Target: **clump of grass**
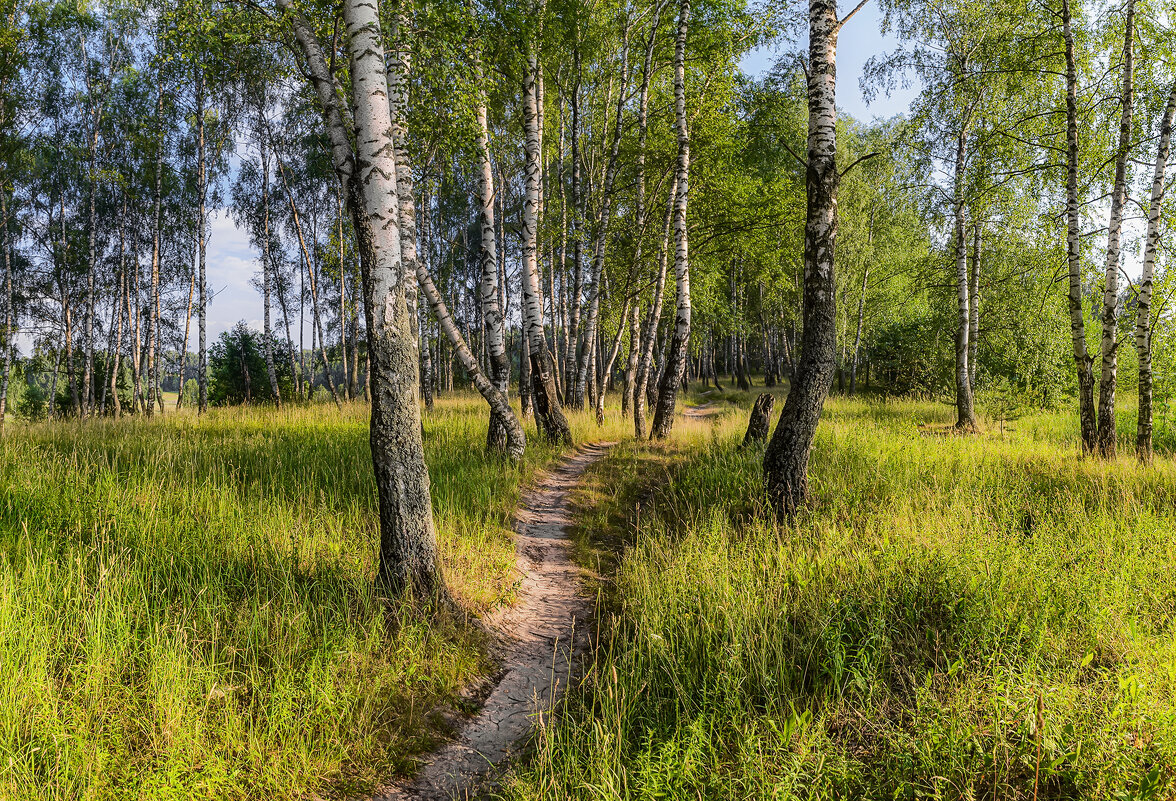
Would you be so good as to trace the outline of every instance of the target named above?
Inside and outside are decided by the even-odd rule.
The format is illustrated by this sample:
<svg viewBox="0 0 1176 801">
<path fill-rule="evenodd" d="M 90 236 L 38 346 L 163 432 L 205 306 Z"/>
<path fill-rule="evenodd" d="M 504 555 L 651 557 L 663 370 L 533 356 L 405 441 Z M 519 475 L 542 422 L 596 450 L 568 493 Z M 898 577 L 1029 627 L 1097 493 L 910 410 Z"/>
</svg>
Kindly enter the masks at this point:
<svg viewBox="0 0 1176 801">
<path fill-rule="evenodd" d="M 304 798 L 310 793 L 355 796 L 413 767 L 412 757 L 434 744 L 443 726 L 430 712 L 453 701 L 458 689 L 489 669 L 478 632 L 463 621 L 422 617 L 412 604 L 381 598 L 374 585 L 377 534 L 365 405 L 335 413 L 334 407 L 216 410 L 201 418 L 186 412 L 145 420 L 61 422 L 6 429 L 0 449 L 0 796 L 6 799 L 87 798 L 95 799 Z M 442 399 L 424 421 L 435 509 L 446 578 L 462 605 L 472 615 L 512 598 L 516 577 L 509 521 L 521 487 L 558 453 L 533 434 L 526 463 L 514 468 L 484 453 L 486 411 L 480 398 L 464 395 Z M 572 415 L 578 438 L 598 436 L 589 414 Z M 620 422 L 610 421 L 602 434 L 620 434 Z"/>
<path fill-rule="evenodd" d="M 615 450 L 596 478 L 605 485 L 634 480 L 641 488 L 619 493 L 596 493 L 594 510 L 581 516 L 581 554 L 609 550 L 615 569 L 594 669 L 560 716 L 543 730 L 534 760 L 515 777 L 513 798 L 1166 798 L 1176 760 L 1176 544 L 1176 465 L 1165 459 L 1144 470 L 1128 459 L 1108 463 L 1075 458 L 1072 429 L 1044 414 L 1021 419 L 1015 430 L 973 437 L 927 437 L 918 428 L 925 422 L 949 422 L 950 410 L 934 404 L 831 399 L 812 461 L 813 505 L 791 525 L 777 528 L 761 500 L 760 453 L 738 448 L 746 418 L 740 413 L 688 430 L 669 448 Z"/>
</svg>

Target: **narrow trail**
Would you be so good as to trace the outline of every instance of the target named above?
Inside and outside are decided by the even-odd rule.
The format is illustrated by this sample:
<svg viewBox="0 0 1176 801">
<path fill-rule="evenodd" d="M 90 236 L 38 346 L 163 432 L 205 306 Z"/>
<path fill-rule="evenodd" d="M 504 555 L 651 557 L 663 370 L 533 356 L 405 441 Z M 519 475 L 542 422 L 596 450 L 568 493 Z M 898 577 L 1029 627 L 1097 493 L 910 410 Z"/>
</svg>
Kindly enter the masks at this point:
<svg viewBox="0 0 1176 801">
<path fill-rule="evenodd" d="M 589 465 L 601 458 L 614 443 L 595 443 L 584 446 L 541 477 L 521 500 L 515 521 L 517 565 L 522 576 L 519 603 L 493 613 L 486 622 L 501 638 L 503 669 L 478 714 L 461 728 L 459 738 L 433 753 L 415 779 L 377 792 L 374 801 L 473 799 L 495 768 L 513 756 L 540 715 L 547 715 L 567 686 L 573 669 L 588 648 L 588 619 L 592 606 L 591 600 L 578 591 L 578 570 L 571 560 L 569 495 Z"/>
</svg>

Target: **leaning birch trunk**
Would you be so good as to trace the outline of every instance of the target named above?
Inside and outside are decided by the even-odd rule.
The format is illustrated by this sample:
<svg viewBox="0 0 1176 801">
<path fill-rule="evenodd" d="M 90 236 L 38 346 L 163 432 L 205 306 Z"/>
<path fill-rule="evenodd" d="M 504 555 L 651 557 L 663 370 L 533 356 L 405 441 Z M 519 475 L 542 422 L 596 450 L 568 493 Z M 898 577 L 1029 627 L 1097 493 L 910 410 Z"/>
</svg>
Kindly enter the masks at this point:
<svg viewBox="0 0 1176 801">
<path fill-rule="evenodd" d="M 968 363 L 970 323 L 970 282 L 967 257 L 966 224 L 964 209 L 964 173 L 966 168 L 968 124 L 964 123 L 958 133 L 955 164 L 954 193 L 954 241 L 958 311 L 955 344 L 955 381 L 957 418 L 956 429 L 975 432 L 977 425 L 972 388 Z"/>
<path fill-rule="evenodd" d="M 808 496 L 807 471 L 811 447 L 833 374 L 836 343 L 835 274 L 835 249 L 837 230 L 837 195 L 839 176 L 836 161 L 836 41 L 841 24 L 836 18 L 836 0 L 810 0 L 809 13 L 810 35 L 807 89 L 809 116 L 807 144 L 806 185 L 807 203 L 804 252 L 804 323 L 801 352 L 789 392 L 763 462 L 765 489 L 778 519 L 787 519 L 801 506 Z"/>
<path fill-rule="evenodd" d="M 1114 458 L 1116 450 L 1115 394 L 1117 379 L 1117 324 L 1120 247 L 1120 238 L 1123 210 L 1126 200 L 1126 169 L 1131 137 L 1133 102 L 1133 54 L 1134 0 L 1128 0 L 1127 5 L 1123 51 L 1122 106 L 1118 146 L 1116 154 L 1114 183 L 1108 227 L 1103 305 L 1098 417 L 1098 454 L 1105 458 Z"/>
<path fill-rule="evenodd" d="M 873 230 L 875 214 L 875 209 L 872 204 L 867 232 L 867 259 L 864 269 L 857 312 L 856 331 L 851 360 L 849 383 L 849 395 L 853 396 L 856 391 L 856 378 L 862 338 L 864 317 L 864 305 L 873 255 Z M 767 339 L 765 333 L 765 361 L 771 361 L 767 344 Z M 773 367 L 767 367 L 766 372 L 773 371 Z M 774 386 L 774 379 L 772 383 L 766 383 L 767 386 Z"/>
<path fill-rule="evenodd" d="M 523 89 L 525 147 L 525 181 L 526 189 L 523 224 L 523 302 L 526 307 L 525 329 L 536 420 L 548 440 L 572 445 L 572 437 L 569 424 L 561 408 L 552 373 L 553 366 L 544 331 L 542 303 L 538 272 L 538 216 L 540 200 L 540 150 L 536 82 L 538 70 L 538 38 L 531 34 L 528 45 L 527 62 Z"/>
<path fill-rule="evenodd" d="M 1097 442 L 1097 422 L 1094 399 L 1093 357 L 1087 351 L 1082 291 L 1079 202 L 1077 185 L 1078 163 L 1077 68 L 1069 0 L 1062 0 L 1062 9 L 1067 91 L 1066 106 L 1067 154 L 1066 205 L 1068 284 L 1068 306 L 1071 323 L 1071 341 L 1077 376 L 1080 430 L 1083 454 L 1094 452 Z"/>
<path fill-rule="evenodd" d="M 268 187 L 269 167 L 264 119 L 259 127 L 262 188 L 263 226 L 263 318 L 264 354 L 267 372 L 271 390 L 277 408 L 281 409 L 281 398 L 275 365 L 271 321 L 271 300 L 273 288 L 273 271 L 271 266 L 270 239 L 270 212 Z"/>
<path fill-rule="evenodd" d="M 325 117 L 334 167 L 342 183 L 354 224 L 363 275 L 367 329 L 371 411 L 370 442 L 379 501 L 380 535 L 380 579 L 395 592 L 411 587 L 419 592 L 448 598 L 439 567 L 429 481 L 421 435 L 417 342 L 411 328 L 417 324 L 408 313 L 397 220 L 395 161 L 392 143 L 378 8 L 361 0 L 346 0 L 344 9 L 351 65 L 354 123 L 338 95 L 320 42 L 304 19 L 293 13 L 289 18 Z M 280 9 L 290 11 L 290 0 L 278 0 Z M 357 150 L 351 148 L 352 128 Z"/>
<path fill-rule="evenodd" d="M 669 241 L 677 195 L 677 175 L 670 185 L 661 245 L 658 256 L 659 268 L 654 287 L 652 306 L 642 338 L 642 349 L 637 372 L 634 403 L 634 431 L 637 439 L 642 440 L 647 437 L 645 409 L 648 403 L 656 403 L 656 396 L 651 392 L 654 383 L 651 379 L 655 373 L 654 351 L 657 344 L 658 334 L 664 299 L 664 290 L 668 268 L 668 255 Z"/>
<path fill-rule="evenodd" d="M 489 369 L 494 389 L 505 399 L 508 391 L 510 369 L 506 348 L 503 317 L 498 284 L 498 245 L 496 238 L 493 171 L 489 149 L 489 135 L 485 94 L 480 85 L 482 78 L 480 63 L 475 67 L 479 83 L 477 114 L 477 143 L 480 172 L 477 188 L 477 198 L 481 228 L 481 243 L 479 253 L 481 264 L 480 298 L 489 355 Z M 497 451 L 507 450 L 509 419 L 492 405 L 487 436 L 487 448 Z M 507 403 L 506 410 L 510 418 L 515 418 Z"/>
<path fill-rule="evenodd" d="M 675 276 L 677 284 L 677 314 L 671 342 L 666 355 L 651 432 L 652 438 L 666 438 L 673 428 L 677 395 L 686 358 L 691 326 L 691 306 L 688 252 L 687 209 L 689 185 L 690 145 L 687 125 L 685 91 L 685 60 L 686 42 L 691 8 L 689 0 L 680 0 L 674 67 L 675 115 L 678 147 L 674 226 L 676 247 L 675 258 Z"/>
<path fill-rule="evenodd" d="M 291 189 L 285 175 L 283 166 L 279 157 L 277 166 L 290 209 L 301 254 L 306 266 L 309 279 L 311 293 L 313 326 L 312 338 L 317 337 L 318 350 L 324 369 L 324 380 L 338 409 L 341 408 L 341 401 L 332 375 L 330 362 L 326 350 L 319 301 L 317 274 L 302 231 L 301 220 Z M 415 299 L 416 283 L 414 274 L 412 282 L 412 307 L 414 319 L 416 315 Z M 415 341 L 415 323 L 413 335 Z"/>
<path fill-rule="evenodd" d="M 1150 310 L 1154 278 L 1154 265 L 1160 237 L 1160 218 L 1165 192 L 1164 178 L 1169 151 L 1173 119 L 1176 114 L 1176 82 L 1174 82 L 1161 120 L 1150 200 L 1146 241 L 1136 311 L 1137 315 L 1135 336 L 1138 355 L 1138 416 L 1136 450 L 1139 461 L 1149 463 L 1152 457 L 1152 387 Z"/>
<path fill-rule="evenodd" d="M 624 377 L 624 386 L 621 411 L 623 419 L 628 417 L 633 407 L 635 383 L 641 345 L 641 331 L 640 308 L 639 304 L 635 303 L 629 316 L 629 346 L 626 367 Z"/>
<path fill-rule="evenodd" d="M 620 90 L 615 110 L 615 122 L 601 194 L 601 205 L 596 227 L 593 257 L 588 287 L 589 301 L 582 338 L 585 343 L 593 341 L 597 331 L 601 298 L 601 287 L 609 226 L 611 219 L 612 197 L 619 166 L 619 149 L 623 131 L 624 108 L 628 83 L 629 24 L 626 23 L 621 53 L 621 71 Z M 582 408 L 589 377 L 587 360 L 582 359 L 578 367 L 574 392 L 574 408 Z"/>
<path fill-rule="evenodd" d="M 500 391 L 482 370 L 476 358 L 452 317 L 423 262 L 417 261 L 417 283 L 424 293 L 442 330 L 453 346 L 459 360 L 470 376 L 472 382 L 485 399 L 493 411 L 493 418 L 498 420 L 503 429 L 503 441 L 501 445 L 488 441 L 488 447 L 492 450 L 504 453 L 513 461 L 521 460 L 525 450 L 525 435 L 522 425 L 510 406 L 506 394 Z"/>
<path fill-rule="evenodd" d="M 604 402 L 615 362 L 619 354 L 622 341 L 626 328 L 626 320 L 629 316 L 629 307 L 630 301 L 626 300 L 618 322 L 618 327 L 596 383 L 595 402 L 595 417 L 598 425 L 603 425 L 604 419 Z"/>
</svg>

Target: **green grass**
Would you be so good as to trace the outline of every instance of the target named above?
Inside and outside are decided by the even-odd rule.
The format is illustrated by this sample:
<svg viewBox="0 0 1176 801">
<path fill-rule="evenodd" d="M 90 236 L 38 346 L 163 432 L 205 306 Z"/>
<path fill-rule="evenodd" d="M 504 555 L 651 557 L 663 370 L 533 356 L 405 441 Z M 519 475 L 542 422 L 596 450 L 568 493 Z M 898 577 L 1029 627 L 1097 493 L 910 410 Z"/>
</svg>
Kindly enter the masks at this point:
<svg viewBox="0 0 1176 801">
<path fill-rule="evenodd" d="M 412 767 L 412 756 L 433 744 L 443 727 L 431 712 L 454 702 L 458 690 L 489 668 L 478 631 L 464 620 L 427 619 L 408 604 L 380 598 L 374 588 L 376 526 L 365 406 L 219 410 L 201 418 L 187 411 L 150 420 L 59 422 L 6 428 L 0 452 L 0 799 L 241 799 L 355 795 Z M 533 434 L 526 464 L 514 469 L 484 455 L 485 406 L 476 396 L 441 399 L 424 426 L 445 575 L 464 609 L 473 615 L 513 597 L 515 577 L 509 522 L 521 486 L 557 454 Z M 578 439 L 617 436 L 623 430 L 615 415 L 601 432 L 586 414 L 571 416 Z"/>
<path fill-rule="evenodd" d="M 596 661 L 588 679 L 540 734 L 534 759 L 515 776 L 507 795 L 517 799 L 787 799 L 828 798 L 901 799 L 1171 799 L 1176 757 L 1176 466 L 1165 456 L 1143 469 L 1129 457 L 1110 463 L 1077 459 L 1074 415 L 1041 413 L 974 437 L 928 435 L 953 420 L 951 408 L 928 403 L 831 398 L 812 458 L 813 505 L 790 526 L 775 527 L 761 499 L 760 452 L 739 450 L 750 396 L 716 392 L 705 399 L 730 406 L 715 422 L 679 424 L 679 437 L 667 448 L 623 444 L 597 469 L 581 497 L 579 557 L 608 577 Z M 1124 421 L 1123 444 L 1129 443 L 1133 421 Z"/>
</svg>

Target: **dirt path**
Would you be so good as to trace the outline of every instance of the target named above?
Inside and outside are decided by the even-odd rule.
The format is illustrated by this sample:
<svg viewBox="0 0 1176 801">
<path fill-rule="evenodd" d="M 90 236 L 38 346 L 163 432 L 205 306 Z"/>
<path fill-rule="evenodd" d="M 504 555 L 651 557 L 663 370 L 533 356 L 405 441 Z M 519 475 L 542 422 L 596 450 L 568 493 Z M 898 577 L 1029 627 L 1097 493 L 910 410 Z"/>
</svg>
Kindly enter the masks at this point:
<svg viewBox="0 0 1176 801">
<path fill-rule="evenodd" d="M 688 419 L 701 420 L 715 415 L 719 413 L 720 409 L 714 406 L 709 401 L 697 406 L 688 406 L 684 408 L 683 413 L 684 417 Z"/>
<path fill-rule="evenodd" d="M 516 515 L 516 548 L 518 569 L 522 575 L 519 604 L 494 613 L 486 623 L 502 636 L 503 670 L 479 713 L 461 729 L 459 738 L 433 753 L 415 780 L 377 793 L 374 801 L 435 800 L 476 797 L 479 786 L 491 775 L 492 770 L 516 753 L 516 746 L 529 732 L 538 715 L 546 715 L 567 685 L 573 667 L 588 646 L 588 619 L 592 602 L 578 591 L 577 569 L 571 561 L 567 527 L 571 522 L 568 496 L 588 466 L 603 456 L 613 443 L 594 443 L 565 458 L 558 466 L 537 480 L 535 488 L 525 494 Z"/>
</svg>

